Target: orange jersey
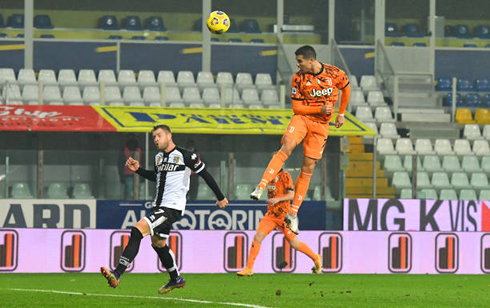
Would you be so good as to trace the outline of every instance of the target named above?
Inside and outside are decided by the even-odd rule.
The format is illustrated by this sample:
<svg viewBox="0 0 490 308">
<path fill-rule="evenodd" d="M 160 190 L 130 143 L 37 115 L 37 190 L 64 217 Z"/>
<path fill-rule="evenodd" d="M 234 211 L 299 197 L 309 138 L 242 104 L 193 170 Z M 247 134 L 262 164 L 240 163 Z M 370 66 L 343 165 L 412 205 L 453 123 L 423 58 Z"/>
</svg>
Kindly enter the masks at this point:
<svg viewBox="0 0 490 308">
<path fill-rule="evenodd" d="M 268 192 L 268 198 L 276 198 L 284 196 L 290 191 L 294 191 L 294 184 L 291 175 L 285 170 L 281 169 L 277 175 L 275 179 L 271 180 L 268 185 L 269 185 Z M 290 200 L 277 203 L 273 205 L 268 205 L 267 214 L 273 215 L 276 217 L 282 217 L 286 216 L 289 211 L 290 205 Z"/>
<path fill-rule="evenodd" d="M 332 106 L 338 101 L 339 93 L 339 89 L 342 90 L 350 83 L 344 71 L 335 66 L 322 63 L 322 70 L 317 74 L 297 72 L 292 79 L 292 93 L 291 98 L 293 101 L 293 110 L 295 102 L 301 103 L 301 106 L 318 107 L 318 113 L 310 114 L 304 114 L 294 110 L 296 114 L 302 114 L 315 122 L 328 123 L 333 115 L 328 116 L 320 114 L 321 107 L 327 104 L 331 104 Z"/>
</svg>

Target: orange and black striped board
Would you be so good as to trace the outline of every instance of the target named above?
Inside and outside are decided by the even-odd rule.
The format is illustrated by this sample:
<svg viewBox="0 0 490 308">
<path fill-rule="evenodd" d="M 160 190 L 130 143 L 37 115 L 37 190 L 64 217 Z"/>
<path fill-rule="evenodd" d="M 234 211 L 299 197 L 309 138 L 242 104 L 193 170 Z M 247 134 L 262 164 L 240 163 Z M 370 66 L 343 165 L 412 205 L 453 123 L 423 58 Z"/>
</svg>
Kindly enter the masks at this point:
<svg viewBox="0 0 490 308">
<path fill-rule="evenodd" d="M 437 270 L 440 272 L 456 272 L 458 267 L 458 237 L 454 234 L 439 234 L 436 238 L 437 260 Z"/>
<path fill-rule="evenodd" d="M 65 251 L 64 258 L 64 268 L 69 269 L 76 269 L 81 267 L 82 261 L 83 239 L 81 234 L 73 234 L 71 237 L 71 244 L 64 247 Z"/>
<path fill-rule="evenodd" d="M 17 248 L 16 245 L 16 234 L 12 232 L 5 232 L 3 238 L 3 244 L 0 245 L 0 270 L 7 270 L 13 268 L 15 264 L 15 252 Z"/>
<path fill-rule="evenodd" d="M 289 243 L 281 232 L 276 232 L 273 236 L 273 241 L 272 239 L 273 247 L 273 254 L 272 265 L 274 272 L 294 272 L 296 265 L 296 252 Z"/>
<path fill-rule="evenodd" d="M 244 253 L 246 249 L 245 244 L 245 237 L 242 235 L 236 235 L 234 239 L 234 244 L 233 246 L 226 248 L 228 249 L 227 254 L 228 258 L 227 267 L 230 269 L 240 269 L 244 267 L 245 265 L 245 253 Z"/>
<path fill-rule="evenodd" d="M 391 267 L 396 270 L 403 270 L 408 268 L 408 260 L 409 244 L 409 240 L 407 236 L 400 236 L 399 238 L 398 236 L 397 246 L 391 248 L 392 257 L 391 260 Z"/>
</svg>

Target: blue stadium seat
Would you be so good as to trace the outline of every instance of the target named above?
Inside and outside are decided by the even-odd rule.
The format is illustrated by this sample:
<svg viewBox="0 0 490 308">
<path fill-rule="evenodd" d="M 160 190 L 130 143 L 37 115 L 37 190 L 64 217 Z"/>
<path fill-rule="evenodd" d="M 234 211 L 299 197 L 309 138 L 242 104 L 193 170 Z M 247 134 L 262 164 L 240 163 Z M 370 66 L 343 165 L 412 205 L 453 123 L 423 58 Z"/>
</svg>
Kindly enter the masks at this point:
<svg viewBox="0 0 490 308">
<path fill-rule="evenodd" d="M 452 102 L 452 97 L 453 99 L 452 93 L 448 93 L 446 96 L 445 101 L 445 106 L 451 106 Z M 456 106 L 461 106 L 463 101 L 461 95 L 458 93 L 456 93 Z"/>
<path fill-rule="evenodd" d="M 168 37 L 164 36 L 157 36 L 156 35 L 155 40 L 166 41 L 170 40 L 169 39 Z"/>
<path fill-rule="evenodd" d="M 484 105 L 488 108 L 490 108 L 490 94 L 486 94 L 484 98 Z"/>
<path fill-rule="evenodd" d="M 427 47 L 427 44 L 422 42 L 417 42 L 412 44 L 414 45 L 412 46 L 417 47 Z"/>
<path fill-rule="evenodd" d="M 464 78 L 459 78 L 457 82 L 457 90 L 460 91 L 471 91 L 475 90 L 473 88 L 472 82 L 468 79 Z"/>
<path fill-rule="evenodd" d="M 118 22 L 116 16 L 112 15 L 104 15 L 100 20 L 100 28 L 101 28 L 105 30 L 119 30 Z"/>
<path fill-rule="evenodd" d="M 404 32 L 406 36 L 411 37 L 423 37 L 424 35 L 420 29 L 419 25 L 414 23 L 409 23 L 404 26 Z"/>
<path fill-rule="evenodd" d="M 123 21 L 123 25 L 124 29 L 132 31 L 139 31 L 143 30 L 140 19 L 138 16 L 131 15 L 133 16 L 126 16 Z"/>
<path fill-rule="evenodd" d="M 202 18 L 199 18 L 198 20 L 194 22 L 193 30 L 196 31 L 197 31 L 201 32 L 202 30 Z"/>
<path fill-rule="evenodd" d="M 455 35 L 454 32 L 454 26 L 448 25 L 447 24 L 444 28 L 444 36 L 447 37 L 453 37 Z"/>
<path fill-rule="evenodd" d="M 436 90 L 441 91 L 451 91 L 452 89 L 452 82 L 451 78 L 447 77 L 441 77 L 437 79 Z"/>
<path fill-rule="evenodd" d="M 482 104 L 481 98 L 479 94 L 474 93 L 470 93 L 466 95 L 465 100 L 465 105 L 469 107 L 480 107 Z"/>
<path fill-rule="evenodd" d="M 472 43 L 466 43 L 462 46 L 465 48 L 477 48 L 477 45 Z"/>
<path fill-rule="evenodd" d="M 241 24 L 241 28 L 243 32 L 250 33 L 260 33 L 262 32 L 256 19 L 245 19 Z"/>
<path fill-rule="evenodd" d="M 163 21 L 161 17 L 156 16 L 152 16 L 148 18 L 145 20 L 146 28 L 152 31 L 166 31 L 166 29 Z"/>
<path fill-rule="evenodd" d="M 470 31 L 468 25 L 462 24 L 459 24 L 454 27 L 455 35 L 458 38 L 471 38 L 471 36 Z"/>
<path fill-rule="evenodd" d="M 219 42 L 221 41 L 217 38 L 211 38 L 211 42 Z"/>
<path fill-rule="evenodd" d="M 230 26 L 227 32 L 228 33 L 238 33 L 239 31 L 238 27 L 235 20 L 236 19 L 230 18 Z"/>
<path fill-rule="evenodd" d="M 22 33 L 18 33 L 20 34 L 17 34 L 16 38 L 24 38 L 24 34 Z"/>
<path fill-rule="evenodd" d="M 51 39 L 55 38 L 55 36 L 51 34 L 42 34 L 40 37 L 40 38 Z"/>
<path fill-rule="evenodd" d="M 393 23 L 386 23 L 385 26 L 385 36 L 390 37 L 398 37 L 402 35 L 398 32 L 398 30 L 397 25 Z"/>
<path fill-rule="evenodd" d="M 484 47 L 489 48 L 490 48 L 490 44 L 488 44 Z"/>
<path fill-rule="evenodd" d="M 475 82 L 475 90 L 481 92 L 490 92 L 490 80 L 486 78 L 477 78 Z"/>
<path fill-rule="evenodd" d="M 4 15 L 0 14 L 0 28 L 5 28 L 5 24 L 4 21 L 3 16 Z"/>
<path fill-rule="evenodd" d="M 262 39 L 252 39 L 251 38 L 250 43 L 264 43 L 264 40 Z"/>
<path fill-rule="evenodd" d="M 0 38 L 4 38 L 8 37 L 6 33 L 0 33 Z"/>
<path fill-rule="evenodd" d="M 110 34 L 109 39 L 116 40 L 121 40 L 124 38 L 120 35 L 111 35 Z"/>
<path fill-rule="evenodd" d="M 490 27 L 486 25 L 480 25 L 475 28 L 474 36 L 479 38 L 482 39 L 489 39 L 490 37 Z"/>
<path fill-rule="evenodd" d="M 40 29 L 52 29 L 53 27 L 49 16 L 47 15 L 41 14 L 43 15 L 36 15 L 34 18 L 34 27 Z"/>
<path fill-rule="evenodd" d="M 229 41 L 227 42 L 234 43 L 240 43 L 243 41 L 239 38 L 231 38 L 227 40 Z"/>
<path fill-rule="evenodd" d="M 392 41 L 391 46 L 405 46 L 405 43 L 401 42 L 393 42 Z"/>
<path fill-rule="evenodd" d="M 14 28 L 24 28 L 24 15 L 22 14 L 14 14 L 8 17 L 8 26 Z"/>
<path fill-rule="evenodd" d="M 133 36 L 132 35 L 131 40 L 146 40 L 146 37 L 144 36 Z"/>
</svg>

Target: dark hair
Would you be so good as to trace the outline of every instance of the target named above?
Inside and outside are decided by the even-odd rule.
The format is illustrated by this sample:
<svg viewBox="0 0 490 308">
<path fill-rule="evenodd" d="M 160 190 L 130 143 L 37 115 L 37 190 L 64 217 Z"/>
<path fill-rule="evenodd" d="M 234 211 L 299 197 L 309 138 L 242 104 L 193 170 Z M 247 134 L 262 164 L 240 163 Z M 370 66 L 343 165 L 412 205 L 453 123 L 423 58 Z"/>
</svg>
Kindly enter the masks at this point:
<svg viewBox="0 0 490 308">
<path fill-rule="evenodd" d="M 310 58 L 316 59 L 316 53 L 313 47 L 308 45 L 305 45 L 299 48 L 295 51 L 295 55 L 297 56 L 301 55 L 305 59 L 312 59 Z"/>
<path fill-rule="evenodd" d="M 156 131 L 157 129 L 161 129 L 168 132 L 169 133 L 171 133 L 171 130 L 169 126 L 162 124 L 158 125 L 157 125 L 153 127 L 152 132 Z"/>
</svg>

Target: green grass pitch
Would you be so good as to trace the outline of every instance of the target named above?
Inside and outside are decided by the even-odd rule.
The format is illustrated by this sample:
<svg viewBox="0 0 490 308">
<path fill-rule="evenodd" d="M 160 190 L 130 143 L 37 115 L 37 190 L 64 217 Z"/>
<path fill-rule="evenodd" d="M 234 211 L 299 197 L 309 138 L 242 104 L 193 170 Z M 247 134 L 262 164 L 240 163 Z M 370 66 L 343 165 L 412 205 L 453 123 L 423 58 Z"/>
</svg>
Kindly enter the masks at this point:
<svg viewBox="0 0 490 308">
<path fill-rule="evenodd" d="M 11 274 L 1 273 L 0 278 L 0 307 L 171 307 L 330 307 L 490 307 L 490 275 L 358 275 L 336 274 L 309 275 L 305 274 L 256 274 L 251 277 L 239 277 L 233 274 L 182 274 L 188 282 L 184 288 L 173 290 L 170 294 L 162 295 L 157 294 L 158 288 L 169 280 L 167 274 L 129 274 L 124 275 L 118 288 L 113 289 L 108 286 L 105 279 L 99 274 Z"/>
</svg>

